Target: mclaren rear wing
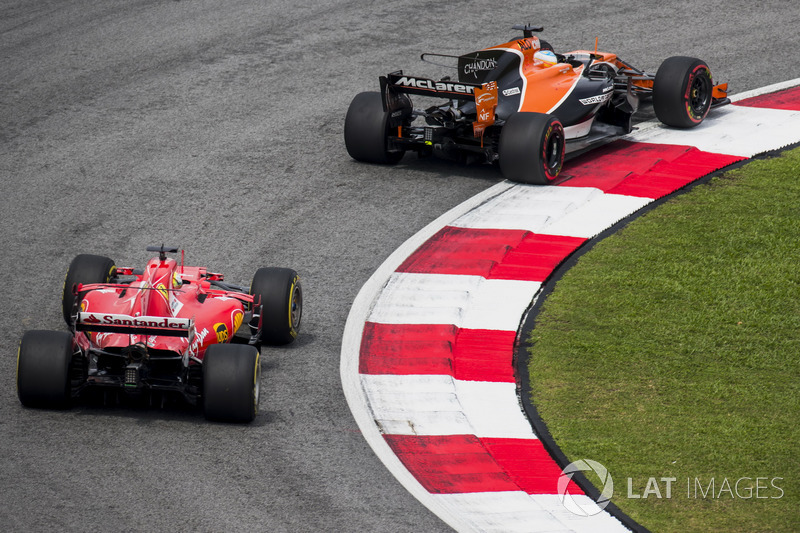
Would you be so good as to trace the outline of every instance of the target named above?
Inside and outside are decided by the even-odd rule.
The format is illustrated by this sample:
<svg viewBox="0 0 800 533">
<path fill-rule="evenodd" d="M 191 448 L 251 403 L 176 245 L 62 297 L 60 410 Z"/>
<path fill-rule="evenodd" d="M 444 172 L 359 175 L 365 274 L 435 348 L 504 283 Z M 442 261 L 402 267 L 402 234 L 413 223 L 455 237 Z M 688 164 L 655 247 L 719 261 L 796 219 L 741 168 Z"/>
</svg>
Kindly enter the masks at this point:
<svg viewBox="0 0 800 533">
<path fill-rule="evenodd" d="M 380 77 L 381 91 L 385 96 L 387 92 L 398 93 L 403 93 L 471 101 L 475 101 L 475 89 L 480 89 L 483 85 L 470 83 L 447 80 L 436 81 L 431 79 L 404 75 L 402 71 L 397 71 Z"/>
<path fill-rule="evenodd" d="M 133 316 L 118 314 L 79 312 L 77 318 L 75 326 L 77 331 L 104 332 L 134 335 L 149 335 L 179 337 L 189 338 L 193 336 L 194 328 L 194 320 L 185 318 L 150 316 Z"/>
</svg>

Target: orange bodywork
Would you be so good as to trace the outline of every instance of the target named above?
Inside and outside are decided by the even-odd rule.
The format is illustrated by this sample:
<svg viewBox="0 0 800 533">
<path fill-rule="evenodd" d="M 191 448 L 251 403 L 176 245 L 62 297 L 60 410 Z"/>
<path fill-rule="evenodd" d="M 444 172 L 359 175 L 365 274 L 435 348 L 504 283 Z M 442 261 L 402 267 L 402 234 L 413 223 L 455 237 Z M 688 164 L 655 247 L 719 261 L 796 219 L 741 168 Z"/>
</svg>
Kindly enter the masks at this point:
<svg viewBox="0 0 800 533">
<path fill-rule="evenodd" d="M 527 68 L 523 67 L 523 71 L 526 81 L 520 111 L 531 112 L 549 113 L 572 91 L 579 79 L 584 67 L 574 69 L 571 65 L 562 63 L 551 66 L 541 67 L 535 64 L 541 62 L 536 62 Z"/>
<path fill-rule="evenodd" d="M 495 113 L 498 103 L 498 89 L 496 80 L 483 84 L 481 88 L 475 88 L 475 98 L 477 114 L 476 120 L 473 124 L 473 133 L 474 137 L 482 139 L 486 127 L 491 126 L 495 120 Z"/>
<path fill-rule="evenodd" d="M 522 56 L 521 67 L 521 74 L 525 84 L 519 111 L 530 112 L 549 113 L 563 101 L 575 87 L 584 71 L 584 66 L 576 68 L 567 63 L 560 63 L 551 66 L 535 58 L 535 53 L 541 49 L 541 41 L 537 36 L 525 38 L 520 38 L 501 45 L 489 48 L 507 50 Z M 576 50 L 565 55 L 591 54 L 598 62 L 607 62 L 616 66 L 621 66 L 617 61 L 616 54 L 604 52 L 581 50 Z M 649 86 L 644 82 L 642 86 Z"/>
</svg>

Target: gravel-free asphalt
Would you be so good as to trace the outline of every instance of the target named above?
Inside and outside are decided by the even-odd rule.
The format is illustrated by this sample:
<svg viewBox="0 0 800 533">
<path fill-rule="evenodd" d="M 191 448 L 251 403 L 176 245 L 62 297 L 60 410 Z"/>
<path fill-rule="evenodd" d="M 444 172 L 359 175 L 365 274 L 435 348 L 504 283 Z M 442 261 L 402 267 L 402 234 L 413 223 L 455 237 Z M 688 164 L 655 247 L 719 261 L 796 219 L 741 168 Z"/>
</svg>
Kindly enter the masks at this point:
<svg viewBox="0 0 800 533">
<path fill-rule="evenodd" d="M 796 27 L 800 11 L 796 0 L 750 1 L 580 2 L 505 2 L 501 11 L 488 2 L 352 1 L 328 2 L 169 0 L 13 0 L 0 3 L 0 273 L 4 281 L 0 320 L 0 531 L 443 531 L 449 528 L 403 490 L 368 448 L 349 412 L 339 382 L 339 347 L 349 305 L 366 279 L 397 246 L 441 213 L 500 180 L 497 169 L 406 157 L 397 168 L 361 165 L 348 158 L 342 139 L 343 118 L 355 93 L 377 89 L 377 76 L 399 68 L 426 76 L 449 73 L 418 61 L 420 52 L 462 53 L 511 39 L 513 23 L 528 22 L 545 25 L 544 37 L 559 50 L 600 46 L 651 72 L 668 55 L 693 55 L 707 60 L 716 76 L 736 93 L 798 76 L 791 53 L 799 48 Z M 261 414 L 251 426 L 207 423 L 197 409 L 79 406 L 63 413 L 22 408 L 15 395 L 16 344 L 25 329 L 63 329 L 59 297 L 67 264 L 78 253 L 108 254 L 120 265 L 141 266 L 149 257 L 145 246 L 164 243 L 186 249 L 187 262 L 225 273 L 228 280 L 248 284 L 257 267 L 274 265 L 296 268 L 303 278 L 306 305 L 300 338 L 290 348 L 264 348 Z"/>
</svg>

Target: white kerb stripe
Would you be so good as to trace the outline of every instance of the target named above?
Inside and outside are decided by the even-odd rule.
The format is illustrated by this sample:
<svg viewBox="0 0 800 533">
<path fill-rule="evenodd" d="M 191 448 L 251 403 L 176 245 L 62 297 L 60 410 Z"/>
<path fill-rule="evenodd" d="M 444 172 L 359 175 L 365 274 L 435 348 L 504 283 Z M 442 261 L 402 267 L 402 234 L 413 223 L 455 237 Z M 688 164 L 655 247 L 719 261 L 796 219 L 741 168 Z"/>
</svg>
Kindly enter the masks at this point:
<svg viewBox="0 0 800 533">
<path fill-rule="evenodd" d="M 541 233 L 556 235 L 561 235 L 586 238 L 592 238 L 619 221 L 629 216 L 654 200 L 650 198 L 646 198 L 612 194 L 604 194 L 595 198 L 543 228 Z"/>
<path fill-rule="evenodd" d="M 560 495 L 554 494 L 533 494 L 529 497 L 543 510 L 554 516 L 557 520 L 566 526 L 568 531 L 573 531 L 577 533 L 584 533 L 629 531 L 619 520 L 606 512 L 599 509 L 596 503 L 587 496 L 572 496 L 573 500 L 586 510 L 597 513 L 587 517 L 575 514 L 566 508 L 560 500 Z"/>
<path fill-rule="evenodd" d="M 538 282 L 507 280 L 488 280 L 480 276 L 404 273 L 393 273 L 377 300 L 368 318 L 369 321 L 388 324 L 453 324 L 459 327 L 468 328 L 514 331 L 518 329 L 521 317 L 542 285 Z"/>
<path fill-rule="evenodd" d="M 530 495 L 520 491 L 452 494 L 437 494 L 431 496 L 442 506 L 451 510 L 455 514 L 460 514 L 473 525 L 474 529 L 486 532 L 523 532 L 527 533 L 548 532 L 568 533 L 621 532 L 628 531 L 619 520 L 604 512 L 590 516 L 580 516 L 572 513 L 563 506 L 558 495 Z M 597 507 L 591 499 L 585 496 L 575 496 L 575 501 L 585 508 Z"/>
<path fill-rule="evenodd" d="M 654 124 L 630 135 L 626 139 L 639 142 L 679 145 L 689 145 L 708 152 L 746 157 L 777 149 L 800 142 L 800 111 L 748 107 L 731 105 L 712 110 L 703 122 L 690 130 L 673 128 L 659 124 Z"/>
<path fill-rule="evenodd" d="M 537 438 L 532 429 L 530 421 L 524 413 L 517 394 L 516 383 L 470 381 L 454 380 L 456 393 L 476 436 L 483 437 L 518 438 Z"/>
<path fill-rule="evenodd" d="M 461 515 L 473 524 L 475 529 L 487 533 L 512 533 L 565 532 L 569 531 L 556 518 L 545 512 L 524 491 L 509 491 L 505 492 L 490 492 L 451 494 L 438 494 L 433 496 L 441 505 L 450 509 L 455 513 Z"/>
<path fill-rule="evenodd" d="M 472 211 L 458 218 L 452 225 L 468 228 L 529 230 L 536 233 L 587 238 L 592 237 L 651 202 L 653 199 L 621 195 L 607 194 L 598 189 L 590 187 L 562 187 L 516 185 Z"/>
<path fill-rule="evenodd" d="M 530 423 L 521 409 L 517 395 L 515 383 L 461 381 L 445 375 L 371 375 L 361 374 L 361 382 L 375 420 L 386 434 L 415 435 L 443 435 L 462 434 L 480 437 L 535 439 Z"/>
<path fill-rule="evenodd" d="M 454 226 L 469 228 L 502 229 L 518 229 L 539 232 L 549 224 L 590 201 L 591 199 L 604 194 L 597 188 L 575 188 L 544 186 L 515 185 L 452 222 Z"/>
</svg>

